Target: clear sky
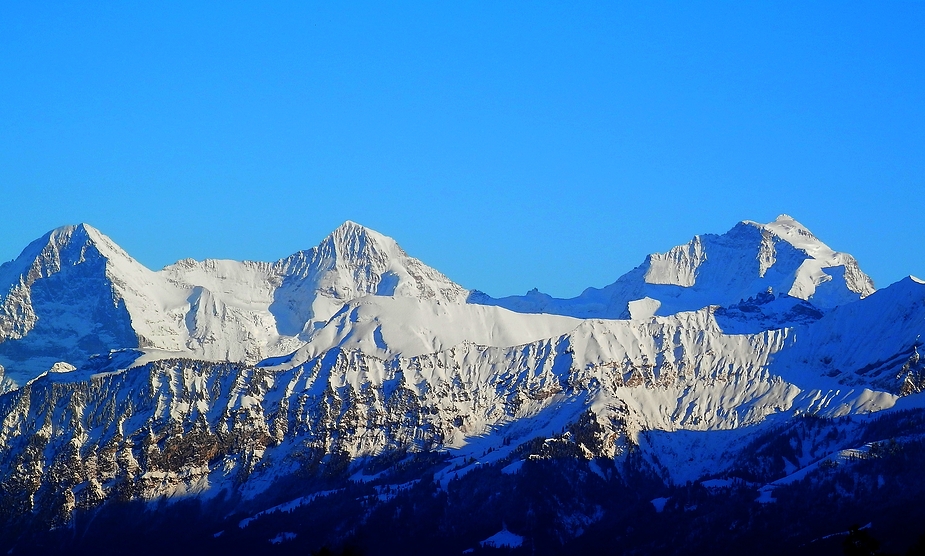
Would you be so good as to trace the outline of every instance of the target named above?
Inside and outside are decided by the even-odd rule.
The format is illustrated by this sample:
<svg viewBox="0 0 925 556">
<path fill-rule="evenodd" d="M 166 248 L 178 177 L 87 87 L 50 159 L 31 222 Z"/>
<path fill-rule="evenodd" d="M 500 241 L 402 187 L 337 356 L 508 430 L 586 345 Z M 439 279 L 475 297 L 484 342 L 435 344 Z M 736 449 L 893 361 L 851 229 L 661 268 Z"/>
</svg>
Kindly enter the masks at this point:
<svg viewBox="0 0 925 556">
<path fill-rule="evenodd" d="M 667 250 L 699 233 L 723 233 L 741 219 L 767 221 L 788 212 L 836 250 L 851 252 L 880 287 L 909 274 L 925 275 L 925 2 L 708 2 L 568 3 L 464 2 L 378 3 L 36 2 L 0 2 L 0 260 L 12 259 L 32 240 L 58 225 L 88 221 L 153 270 L 185 257 L 273 260 L 312 246 L 344 220 L 354 220 L 396 238 L 406 250 L 465 286 L 497 295 L 519 294 L 535 286 L 557 296 L 575 296 L 586 286 L 603 286 L 640 263 L 648 252 Z"/>
</svg>

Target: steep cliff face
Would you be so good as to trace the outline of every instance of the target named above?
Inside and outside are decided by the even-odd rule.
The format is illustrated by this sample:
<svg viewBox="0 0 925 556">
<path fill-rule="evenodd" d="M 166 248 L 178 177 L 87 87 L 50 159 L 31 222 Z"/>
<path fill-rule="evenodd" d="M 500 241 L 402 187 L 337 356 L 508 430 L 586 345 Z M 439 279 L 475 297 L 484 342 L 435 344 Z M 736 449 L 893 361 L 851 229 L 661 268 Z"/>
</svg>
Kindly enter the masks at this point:
<svg viewBox="0 0 925 556">
<path fill-rule="evenodd" d="M 20 383 L 49 368 L 57 361 L 70 361 L 76 364 L 83 364 L 91 353 L 107 353 L 111 349 L 135 347 L 138 343 L 128 306 L 133 292 L 130 280 L 119 277 L 123 270 L 136 271 L 143 277 L 143 268 L 100 236 L 92 227 L 83 225 L 59 228 L 29 245 L 18 258 L 0 267 L 0 358 L 8 378 Z"/>
</svg>

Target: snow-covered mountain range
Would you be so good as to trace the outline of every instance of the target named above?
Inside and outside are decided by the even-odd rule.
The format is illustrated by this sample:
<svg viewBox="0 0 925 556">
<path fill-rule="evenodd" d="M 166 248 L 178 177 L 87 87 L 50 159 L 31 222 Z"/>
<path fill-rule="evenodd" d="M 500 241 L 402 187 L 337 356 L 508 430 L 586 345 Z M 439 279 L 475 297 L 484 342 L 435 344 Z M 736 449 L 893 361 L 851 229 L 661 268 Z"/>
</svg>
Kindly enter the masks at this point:
<svg viewBox="0 0 925 556">
<path fill-rule="evenodd" d="M 832 250 L 791 217 L 783 215 L 769 225 L 743 221 L 724 234 L 696 236 L 688 243 L 650 257 L 603 289 L 590 288 L 574 299 L 556 299 L 537 292 L 499 299 L 468 290 L 403 251 L 393 239 L 348 221 L 315 247 L 275 262 L 181 261 L 156 272 L 146 268 L 100 232 L 85 224 L 57 228 L 29 245 L 18 258 L 0 267 L 0 460 L 0 507 L 10 527 L 74 527 L 83 513 L 100 511 L 117 501 L 198 498 L 235 512 L 278 501 L 295 477 L 321 476 L 339 460 L 356 484 L 379 480 L 362 467 L 391 453 L 445 454 L 427 480 L 444 491 L 478 466 L 498 466 L 516 477 L 522 464 L 564 442 L 588 460 L 631 461 L 639 455 L 668 483 L 699 479 L 732 467 L 731 449 L 794 416 L 863 417 L 924 404 L 925 283 L 911 277 L 878 291 L 852 256 Z M 711 435 L 696 462 L 679 454 L 693 434 Z M 585 511 L 586 523 L 563 534 L 566 540 L 598 518 Z"/>
<path fill-rule="evenodd" d="M 156 272 L 147 269 L 100 232 L 87 224 L 57 228 L 29 245 L 18 258 L 0 267 L 0 363 L 19 385 L 59 361 L 80 365 L 91 355 L 135 347 L 166 354 L 215 361 L 257 362 L 267 357 L 288 354 L 299 347 L 346 303 L 367 295 L 416 298 L 425 302 L 461 302 L 469 293 L 433 269 L 406 255 L 393 239 L 348 221 L 313 248 L 272 263 L 222 260 L 183 260 Z"/>
</svg>

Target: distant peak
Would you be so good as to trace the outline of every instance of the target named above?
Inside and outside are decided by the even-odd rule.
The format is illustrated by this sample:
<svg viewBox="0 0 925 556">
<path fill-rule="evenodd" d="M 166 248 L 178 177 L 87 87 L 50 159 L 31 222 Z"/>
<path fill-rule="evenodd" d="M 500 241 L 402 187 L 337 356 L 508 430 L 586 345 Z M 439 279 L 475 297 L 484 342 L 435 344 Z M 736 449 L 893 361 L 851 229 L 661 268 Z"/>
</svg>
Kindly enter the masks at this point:
<svg viewBox="0 0 925 556">
<path fill-rule="evenodd" d="M 89 224 L 85 223 L 81 223 L 77 225 L 77 228 L 81 229 L 90 234 L 98 236 L 105 236 L 100 230 Z"/>
<path fill-rule="evenodd" d="M 351 220 L 347 220 L 336 228 L 335 231 L 339 230 L 362 229 L 366 230 L 365 226 Z"/>
<path fill-rule="evenodd" d="M 350 220 L 347 220 L 331 232 L 328 237 L 336 242 L 340 242 L 344 240 L 361 237 L 376 242 L 380 242 L 384 240 L 391 242 L 391 238 L 372 229 Z"/>
<path fill-rule="evenodd" d="M 808 231 L 803 225 L 790 215 L 783 213 L 779 215 L 772 221 L 766 224 L 750 220 L 743 220 L 742 224 L 752 225 L 761 228 L 771 228 L 776 227 L 782 229 L 798 229 Z"/>
<path fill-rule="evenodd" d="M 909 278 L 913 281 L 920 284 L 925 284 L 925 280 L 923 280 L 913 275 L 909 275 Z"/>
<path fill-rule="evenodd" d="M 806 227 L 792 217 L 786 214 L 781 214 L 772 222 L 765 224 L 757 224 L 757 226 L 773 234 L 794 246 L 804 250 L 815 258 L 832 258 L 836 252 L 819 239 Z"/>
<path fill-rule="evenodd" d="M 347 220 L 331 232 L 316 249 L 331 253 L 336 256 L 354 260 L 365 260 L 383 253 L 402 254 L 401 249 L 393 239 L 378 232 L 352 221 Z"/>
<path fill-rule="evenodd" d="M 69 224 L 53 229 L 36 241 L 46 244 L 54 244 L 62 246 L 77 243 L 83 244 L 92 242 L 92 236 L 87 227 L 83 224 Z"/>
<path fill-rule="evenodd" d="M 126 259 L 132 259 L 127 253 L 110 238 L 91 225 L 83 223 L 62 226 L 54 229 L 37 240 L 33 244 L 39 250 L 51 247 L 55 250 L 69 250 L 82 253 L 90 245 L 105 257 L 110 259 L 114 257 Z M 34 252 L 33 256 L 37 256 L 38 252 Z"/>
<path fill-rule="evenodd" d="M 766 226 L 771 227 L 780 228 L 799 231 L 803 235 L 808 235 L 812 236 L 808 229 L 794 218 L 786 214 L 781 214 L 773 221 L 767 224 Z"/>
<path fill-rule="evenodd" d="M 76 232 L 79 236 L 83 235 L 95 240 L 105 236 L 98 230 L 89 224 L 83 223 L 77 224 L 70 224 L 58 227 L 46 234 L 49 237 L 72 237 Z"/>
<path fill-rule="evenodd" d="M 329 237 L 347 237 L 359 235 L 367 235 L 379 237 L 386 237 L 382 234 L 351 220 L 347 220 L 332 231 Z"/>
<path fill-rule="evenodd" d="M 107 236 L 91 225 L 84 223 L 79 223 L 75 229 L 87 235 L 90 241 L 97 245 L 103 244 L 111 248 L 118 248 L 118 246 Z"/>
</svg>

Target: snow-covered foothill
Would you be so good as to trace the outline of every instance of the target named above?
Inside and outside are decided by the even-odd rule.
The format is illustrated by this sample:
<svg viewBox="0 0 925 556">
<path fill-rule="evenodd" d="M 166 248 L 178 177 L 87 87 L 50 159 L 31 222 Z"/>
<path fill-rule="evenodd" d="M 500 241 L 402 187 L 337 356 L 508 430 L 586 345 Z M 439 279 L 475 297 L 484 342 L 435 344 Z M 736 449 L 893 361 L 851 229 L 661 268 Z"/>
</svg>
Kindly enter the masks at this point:
<svg viewBox="0 0 925 556">
<path fill-rule="evenodd" d="M 496 307 L 444 302 L 408 297 L 365 296 L 345 304 L 332 318 L 305 337 L 308 342 L 295 357 L 302 359 L 315 356 L 335 347 L 354 349 L 382 358 L 401 355 L 406 357 L 439 352 L 467 342 L 486 346 L 505 347 L 521 345 L 543 339 L 558 337 L 578 327 L 582 320 L 555 315 L 523 314 Z"/>
</svg>

